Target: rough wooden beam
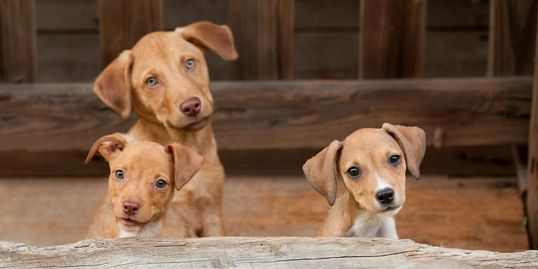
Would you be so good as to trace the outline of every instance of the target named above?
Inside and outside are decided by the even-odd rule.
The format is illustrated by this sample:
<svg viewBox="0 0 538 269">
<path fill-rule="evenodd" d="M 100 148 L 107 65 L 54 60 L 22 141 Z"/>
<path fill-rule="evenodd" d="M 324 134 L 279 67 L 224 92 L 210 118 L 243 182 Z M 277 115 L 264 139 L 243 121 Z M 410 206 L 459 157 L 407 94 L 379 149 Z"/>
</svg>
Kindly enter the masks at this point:
<svg viewBox="0 0 538 269">
<path fill-rule="evenodd" d="M 293 76 L 293 62 L 294 4 L 294 0 L 229 0 L 229 23 L 233 32 L 237 49 L 240 56 L 238 60 L 232 63 L 234 79 L 247 80 L 270 79 L 291 79 Z"/>
<path fill-rule="evenodd" d="M 351 268 L 365 267 L 374 268 L 536 268 L 538 264 L 538 251 L 529 251 L 510 253 L 503 253 L 443 248 L 416 243 L 410 240 L 334 238 L 283 237 L 267 238 L 225 237 L 220 238 L 186 239 L 177 240 L 171 239 L 154 240 L 134 239 L 108 240 L 89 240 L 61 246 L 38 248 L 14 243 L 0 242 L 0 263 L 5 267 L 17 268 L 24 267 L 69 267 L 120 268 L 143 267 L 178 268 L 178 267 L 203 268 Z"/>
<path fill-rule="evenodd" d="M 529 143 L 528 166 L 527 186 L 526 207 L 528 221 L 527 226 L 529 232 L 530 244 L 531 248 L 538 249 L 538 61 L 536 60 L 538 55 L 538 42 L 536 42 L 534 72 L 534 82 L 532 94 L 532 105 L 530 119 Z"/>
<path fill-rule="evenodd" d="M 504 78 L 500 79 L 410 80 L 336 81 L 284 81 L 218 82 L 211 85 L 217 107 L 213 120 L 220 149 L 227 150 L 322 148 L 335 139 L 342 139 L 357 128 L 366 127 L 380 127 L 383 122 L 421 126 L 426 132 L 431 144 L 433 133 L 437 132 L 437 144 L 443 146 L 489 145 L 523 143 L 527 142 L 532 79 L 528 78 Z M 3 121 L 0 131 L 0 150 L 56 151 L 69 150 L 85 150 L 101 135 L 126 130 L 133 121 L 125 121 L 104 106 L 94 95 L 89 84 L 45 84 L 11 85 L 0 85 L 0 117 Z"/>
<path fill-rule="evenodd" d="M 139 0 L 135 1 L 129 0 L 99 0 L 99 17 L 100 23 L 99 27 L 100 35 L 100 42 L 102 67 L 106 66 L 124 50 L 132 47 L 141 37 L 150 32 L 163 29 L 163 0 Z"/>
<path fill-rule="evenodd" d="M 34 12 L 34 0 L 0 0 L 0 81 L 9 82 L 32 82 L 35 78 L 35 66 L 36 68 L 35 53 L 36 49 L 35 42 L 36 36 Z"/>
<path fill-rule="evenodd" d="M 424 63 L 426 27 L 426 0 L 361 0 L 360 13 L 359 52 L 359 78 L 369 79 L 384 78 L 410 78 L 422 76 Z"/>
</svg>

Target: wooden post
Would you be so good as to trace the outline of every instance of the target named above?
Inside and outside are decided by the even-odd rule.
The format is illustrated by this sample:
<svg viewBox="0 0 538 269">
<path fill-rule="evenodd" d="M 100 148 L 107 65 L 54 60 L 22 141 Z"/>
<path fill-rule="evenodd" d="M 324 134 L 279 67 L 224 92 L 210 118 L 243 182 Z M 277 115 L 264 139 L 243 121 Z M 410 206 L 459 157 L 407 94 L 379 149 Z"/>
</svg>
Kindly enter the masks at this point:
<svg viewBox="0 0 538 269">
<path fill-rule="evenodd" d="M 100 42 L 102 65 L 103 68 L 119 55 L 123 50 L 131 48 L 139 39 L 147 33 L 163 29 L 163 0 L 99 0 L 100 38 Z"/>
<path fill-rule="evenodd" d="M 533 68 L 533 58 L 535 46 L 536 34 L 536 20 L 538 4 L 538 0 L 491 0 L 490 5 L 490 20 L 488 58 L 487 74 L 489 77 L 500 76 L 508 76 L 531 75 Z M 518 184 L 521 196 L 523 200 L 528 199 L 527 195 L 528 183 L 527 162 L 527 145 L 515 145 L 512 147 L 518 180 Z M 538 247 L 538 237 L 533 238 L 532 233 L 537 233 L 531 231 L 532 227 L 529 224 L 529 243 L 531 247 Z M 532 214 L 529 210 L 526 214 Z"/>
<path fill-rule="evenodd" d="M 535 58 L 538 56 L 538 42 L 536 42 L 534 72 L 534 80 L 531 113 L 529 138 L 528 173 L 526 208 L 527 213 L 528 227 L 531 248 L 538 248 L 538 166 L 538 90 L 538 59 Z"/>
<path fill-rule="evenodd" d="M 525 75 L 531 75 L 533 68 L 533 59 L 536 35 L 536 23 L 538 0 L 491 0 L 490 5 L 490 20 L 488 57 L 487 76 L 502 76 Z"/>
<path fill-rule="evenodd" d="M 359 78 L 366 79 L 389 78 L 409 78 L 422 76 L 424 61 L 426 26 L 426 0 L 361 0 L 360 12 L 359 51 Z"/>
<path fill-rule="evenodd" d="M 233 64 L 233 78 L 244 80 L 271 79 L 293 79 L 293 62 L 294 0 L 229 0 L 229 23 L 234 35 L 237 49 L 240 56 L 238 60 Z"/>
<path fill-rule="evenodd" d="M 0 0 L 0 81 L 7 82 L 33 82 L 35 79 L 35 37 L 36 35 L 34 13 L 34 0 Z"/>
</svg>

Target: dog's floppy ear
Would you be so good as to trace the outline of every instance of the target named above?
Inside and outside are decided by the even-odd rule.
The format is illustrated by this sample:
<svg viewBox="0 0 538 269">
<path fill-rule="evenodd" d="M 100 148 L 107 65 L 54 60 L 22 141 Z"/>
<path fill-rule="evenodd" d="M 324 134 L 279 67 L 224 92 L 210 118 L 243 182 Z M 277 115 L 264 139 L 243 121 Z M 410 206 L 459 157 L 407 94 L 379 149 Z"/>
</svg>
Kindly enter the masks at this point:
<svg viewBox="0 0 538 269">
<path fill-rule="evenodd" d="M 207 21 L 201 21 L 182 27 L 176 28 L 175 32 L 181 34 L 187 41 L 211 50 L 218 54 L 222 59 L 230 61 L 237 59 L 238 55 L 235 48 L 233 36 L 229 27 L 225 25 L 217 25 Z"/>
<path fill-rule="evenodd" d="M 124 118 L 127 118 L 131 112 L 131 95 L 130 91 L 131 87 L 130 77 L 132 61 L 132 56 L 130 50 L 124 51 L 102 71 L 95 81 L 93 89 L 95 93 L 106 105 L 110 107 L 118 113 Z"/>
<path fill-rule="evenodd" d="M 191 180 L 194 175 L 200 170 L 205 159 L 199 154 L 187 147 L 180 144 L 174 143 L 166 146 L 166 151 L 172 155 L 172 159 L 174 164 L 174 180 L 175 188 L 179 190 L 187 183 Z"/>
<path fill-rule="evenodd" d="M 306 162 L 303 166 L 304 173 L 308 181 L 313 188 L 326 198 L 331 207 L 335 202 L 337 189 L 337 180 L 339 176 L 337 169 L 337 164 L 339 152 L 341 148 L 342 143 L 336 140 L 332 142 L 325 148 L 313 157 L 306 161 Z"/>
<path fill-rule="evenodd" d="M 127 144 L 127 139 L 126 135 L 119 133 L 115 133 L 113 134 L 104 136 L 98 139 L 92 146 L 85 160 L 84 164 L 87 164 L 97 152 L 107 161 L 111 160 L 118 156 L 118 155 L 124 148 Z"/>
<path fill-rule="evenodd" d="M 419 168 L 425 154 L 426 146 L 426 139 L 425 132 L 421 128 L 415 127 L 409 127 L 397 125 L 393 125 L 388 123 L 384 123 L 381 128 L 385 131 L 395 139 L 403 150 L 405 159 L 407 164 L 407 168 L 414 177 L 418 179 L 420 176 L 420 172 Z"/>
</svg>

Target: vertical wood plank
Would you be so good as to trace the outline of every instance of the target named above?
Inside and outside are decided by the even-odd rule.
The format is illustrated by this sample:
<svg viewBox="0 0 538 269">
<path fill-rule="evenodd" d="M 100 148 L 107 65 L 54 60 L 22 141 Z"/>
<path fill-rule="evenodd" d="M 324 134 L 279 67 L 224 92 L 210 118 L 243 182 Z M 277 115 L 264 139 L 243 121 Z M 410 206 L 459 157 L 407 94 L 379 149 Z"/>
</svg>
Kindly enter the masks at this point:
<svg viewBox="0 0 538 269">
<path fill-rule="evenodd" d="M 536 35 L 536 23 L 538 0 L 491 0 L 490 5 L 490 22 L 487 76 L 496 76 L 531 75 L 534 66 L 533 59 Z"/>
<path fill-rule="evenodd" d="M 535 50 L 534 79 L 533 93 L 530 124 L 529 145 L 529 152 L 528 173 L 526 205 L 527 217 L 528 222 L 527 225 L 529 233 L 530 243 L 530 247 L 534 249 L 538 249 L 538 166 L 538 90 L 538 60 L 536 57 L 538 54 L 538 44 L 537 42 Z"/>
<path fill-rule="evenodd" d="M 130 48 L 143 36 L 147 33 L 163 29 L 163 0 L 99 0 L 98 4 L 100 25 L 99 27 L 100 33 L 100 42 L 102 67 L 106 66 L 124 50 Z"/>
<path fill-rule="evenodd" d="M 229 0 L 229 9 L 228 13 L 230 26 L 234 34 L 237 49 L 240 56 L 238 60 L 232 63 L 233 69 L 233 78 L 243 80 L 274 79 L 291 79 L 293 76 L 293 42 L 294 20 L 294 0 Z"/>
<path fill-rule="evenodd" d="M 36 47 L 35 40 L 36 36 L 34 12 L 34 0 L 0 0 L 0 81 L 7 82 L 33 82 L 35 79 L 35 68 L 36 64 L 35 55 Z"/>
<path fill-rule="evenodd" d="M 360 11 L 359 54 L 359 78 L 367 79 L 386 78 L 403 78 L 420 77 L 423 73 L 425 46 L 426 24 L 426 0 L 361 0 Z"/>
<path fill-rule="evenodd" d="M 490 0 L 490 19 L 487 76 L 489 77 L 504 76 L 531 75 L 534 66 L 533 59 L 535 47 L 538 4 L 538 0 Z M 512 147 L 518 180 L 518 184 L 521 196 L 524 200 L 527 199 L 526 203 L 535 198 L 531 198 L 527 195 L 529 187 L 529 172 L 528 167 L 529 160 L 526 156 L 531 156 L 531 152 L 527 153 L 527 149 L 526 145 L 515 145 Z M 529 220 L 528 227 L 530 246 L 536 248 L 538 245 L 537 228 L 532 226 L 530 220 L 533 213 L 528 207 L 527 213 Z"/>
</svg>

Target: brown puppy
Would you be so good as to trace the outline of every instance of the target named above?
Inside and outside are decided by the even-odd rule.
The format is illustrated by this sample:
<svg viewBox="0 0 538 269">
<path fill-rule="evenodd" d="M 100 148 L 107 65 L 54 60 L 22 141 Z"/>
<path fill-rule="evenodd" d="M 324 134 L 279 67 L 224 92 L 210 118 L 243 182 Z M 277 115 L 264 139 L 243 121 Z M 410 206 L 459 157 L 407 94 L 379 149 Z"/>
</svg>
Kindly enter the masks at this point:
<svg viewBox="0 0 538 269">
<path fill-rule="evenodd" d="M 146 35 L 130 50 L 125 51 L 107 67 L 98 77 L 94 85 L 94 91 L 102 101 L 126 118 L 130 115 L 133 106 L 138 115 L 138 120 L 128 133 L 134 140 L 141 141 L 148 140 L 164 145 L 175 143 L 180 143 L 192 149 L 204 157 L 205 161 L 200 171 L 183 189 L 180 193 L 184 204 L 189 204 L 191 213 L 196 216 L 201 228 L 196 232 L 196 236 L 217 236 L 223 234 L 221 221 L 222 189 L 224 178 L 224 170 L 217 154 L 217 147 L 210 121 L 213 110 L 213 100 L 209 88 L 209 78 L 207 66 L 204 57 L 204 50 L 210 49 L 226 60 L 232 60 L 237 58 L 231 31 L 227 26 L 220 26 L 207 22 L 199 22 L 168 32 L 156 32 Z"/>
<path fill-rule="evenodd" d="M 154 142 L 144 141 L 127 142 L 127 136 L 117 133 L 102 137 L 95 142 L 86 159 L 86 164 L 97 152 L 109 162 L 110 170 L 107 195 L 105 201 L 96 214 L 87 234 L 87 238 L 98 237 L 112 238 L 137 236 L 142 237 L 194 237 L 198 228 L 194 216 L 186 215 L 183 209 L 185 205 L 174 199 L 175 189 L 180 190 L 202 166 L 203 157 L 188 148 L 178 144 L 170 144 L 165 147 Z"/>
<path fill-rule="evenodd" d="M 402 207 L 405 201 L 405 191 L 406 169 L 417 179 L 420 175 L 419 167 L 425 153 L 426 142 L 424 130 L 416 127 L 406 127 L 384 123 L 381 129 L 364 128 L 356 131 L 350 135 L 342 142 L 336 140 L 304 164 L 303 169 L 308 180 L 314 189 L 324 196 L 332 207 L 329 211 L 319 231 L 317 236 L 342 236 L 398 238 L 395 225 L 394 217 Z"/>
</svg>

